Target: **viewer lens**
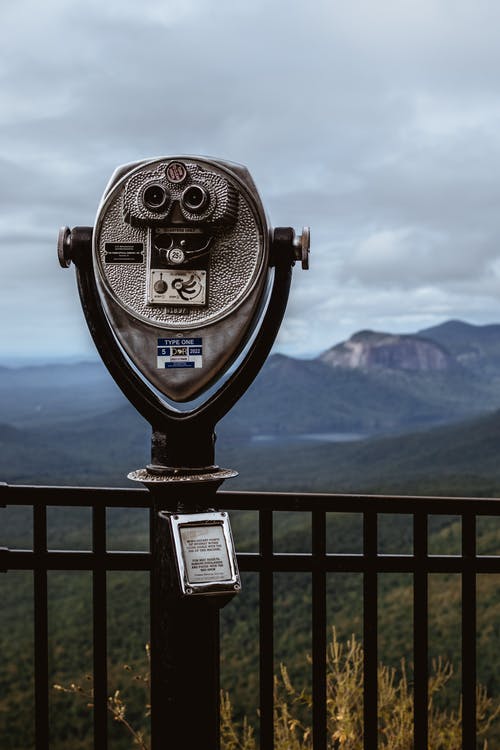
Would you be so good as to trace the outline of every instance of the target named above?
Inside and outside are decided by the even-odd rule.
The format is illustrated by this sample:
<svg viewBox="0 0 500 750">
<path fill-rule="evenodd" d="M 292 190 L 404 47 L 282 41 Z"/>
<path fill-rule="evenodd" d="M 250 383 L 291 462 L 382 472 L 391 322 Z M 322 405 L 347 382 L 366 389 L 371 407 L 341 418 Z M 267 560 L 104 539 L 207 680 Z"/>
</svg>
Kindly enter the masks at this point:
<svg viewBox="0 0 500 750">
<path fill-rule="evenodd" d="M 143 199 L 145 206 L 149 209 L 154 211 L 162 208 L 165 204 L 167 200 L 167 194 L 165 190 L 161 185 L 155 184 L 149 186 L 144 190 Z"/>
<path fill-rule="evenodd" d="M 185 209 L 192 212 L 199 212 L 203 210 L 209 201 L 209 197 L 207 191 L 199 185 L 194 185 L 186 188 L 182 196 L 182 202 Z"/>
</svg>

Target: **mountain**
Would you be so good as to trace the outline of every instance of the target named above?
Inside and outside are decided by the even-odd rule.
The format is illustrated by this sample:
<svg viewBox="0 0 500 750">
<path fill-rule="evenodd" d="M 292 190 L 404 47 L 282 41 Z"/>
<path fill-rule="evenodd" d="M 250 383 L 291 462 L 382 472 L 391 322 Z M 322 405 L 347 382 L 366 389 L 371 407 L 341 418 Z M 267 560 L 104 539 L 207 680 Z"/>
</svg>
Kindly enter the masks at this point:
<svg viewBox="0 0 500 750">
<path fill-rule="evenodd" d="M 446 348 L 458 363 L 475 372 L 492 372 L 498 374 L 500 367 L 500 325 L 496 324 L 482 325 L 474 325 L 458 320 L 450 320 L 440 325 L 419 331 L 418 335 L 431 340 Z"/>
<path fill-rule="evenodd" d="M 390 370 L 405 370 L 416 372 L 451 370 L 460 367 L 475 373 L 484 372 L 485 368 L 498 375 L 500 371 L 500 324 L 474 325 L 458 320 L 449 320 L 437 326 L 421 330 L 415 334 L 399 334 L 383 333 L 367 330 L 356 333 L 348 340 L 332 347 L 320 355 L 319 359 L 333 367 L 346 367 L 352 369 L 369 369 L 380 368 Z"/>
<path fill-rule="evenodd" d="M 277 491 L 380 492 L 419 494 L 435 494 L 465 496 L 497 496 L 500 491 L 500 463 L 498 459 L 500 440 L 500 410 L 492 414 L 460 423 L 402 435 L 339 443 L 305 440 L 245 443 L 241 444 L 219 441 L 218 459 L 222 464 L 238 469 L 240 476 L 234 483 L 234 488 Z"/>
<path fill-rule="evenodd" d="M 0 367 L 0 421 L 18 426 L 49 426 L 62 423 L 73 424 L 83 418 L 101 414 L 127 402 L 102 363 L 96 362 L 64 363 L 18 367 Z"/>
<path fill-rule="evenodd" d="M 454 345 L 447 350 L 445 343 L 447 325 L 436 342 L 424 331 L 417 335 L 398 335 L 369 331 L 358 332 L 349 339 L 327 350 L 314 359 L 300 360 L 282 355 L 271 356 L 253 385 L 222 423 L 222 429 L 237 434 L 294 434 L 312 432 L 326 432 L 378 434 L 424 428 L 468 418 L 500 407 L 500 326 L 492 327 L 464 327 L 468 332 L 467 340 L 459 338 L 456 326 L 452 323 L 449 327 Z M 473 366 L 461 354 L 474 338 L 474 330 L 477 336 Z M 498 361 L 495 367 L 495 340 L 499 353 Z M 484 334 L 483 328 L 496 329 Z M 488 347 L 482 342 L 487 337 Z"/>
<path fill-rule="evenodd" d="M 49 430 L 46 426 L 13 428 L 9 425 L 0 424 L 0 480 L 12 483 L 60 484 L 89 485 L 96 484 L 118 486 L 127 485 L 126 476 L 129 471 L 142 467 L 150 460 L 150 427 L 130 404 L 126 404 L 117 409 L 94 416 L 81 416 L 79 420 L 53 424 Z"/>
<path fill-rule="evenodd" d="M 320 355 L 319 360 L 334 368 L 362 369 L 367 370 L 378 368 L 394 370 L 402 370 L 416 372 L 435 372 L 450 371 L 456 368 L 458 362 L 441 344 L 413 335 L 397 335 L 377 332 L 366 330 L 353 335 L 348 341 L 338 344 Z"/>
<path fill-rule="evenodd" d="M 498 381 L 480 380 L 473 374 L 461 368 L 418 372 L 377 367 L 371 369 L 332 367 L 320 360 L 297 360 L 281 355 L 272 356 L 252 386 L 221 423 L 221 430 L 237 434 L 293 434 L 323 432 L 377 434 L 414 429 L 458 420 L 489 411 L 500 406 L 500 385 Z"/>
<path fill-rule="evenodd" d="M 449 321 L 440 326 L 407 336 L 363 330 L 312 359 L 298 359 L 280 354 L 271 356 L 252 385 L 218 427 L 221 438 L 245 438 L 262 435 L 296 436 L 306 433 L 335 433 L 349 437 L 400 433 L 458 421 L 500 409 L 500 326 L 474 326 L 458 321 Z M 21 428 L 55 432 L 60 436 L 59 452 L 87 429 L 92 433 L 95 424 L 101 426 L 106 419 L 121 420 L 120 410 L 131 408 L 102 364 L 89 362 L 19 368 L 0 368 L 0 422 Z M 115 439 L 127 442 L 129 433 L 124 429 Z M 46 439 L 40 432 L 39 444 Z"/>
</svg>

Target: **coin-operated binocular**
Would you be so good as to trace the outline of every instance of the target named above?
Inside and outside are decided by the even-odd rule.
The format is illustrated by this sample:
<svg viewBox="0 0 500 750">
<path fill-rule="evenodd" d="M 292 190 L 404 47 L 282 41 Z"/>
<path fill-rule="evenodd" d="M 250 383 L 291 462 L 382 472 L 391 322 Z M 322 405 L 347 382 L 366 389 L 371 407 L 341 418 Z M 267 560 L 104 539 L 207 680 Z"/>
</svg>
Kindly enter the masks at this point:
<svg viewBox="0 0 500 750">
<path fill-rule="evenodd" d="M 175 484 L 177 501 L 183 507 L 207 508 L 214 504 L 203 499 L 209 484 L 216 487 L 235 472 L 218 468 L 214 460 L 215 424 L 228 411 L 253 380 L 269 353 L 285 311 L 293 264 L 298 260 L 308 268 L 309 232 L 306 228 L 298 238 L 292 228 L 271 229 L 253 180 L 244 166 L 208 158 L 176 157 L 141 161 L 118 168 L 109 181 L 97 213 L 95 227 L 61 228 L 57 252 L 62 266 L 76 265 L 80 297 L 91 334 L 106 366 L 129 400 L 153 427 L 151 464 L 128 476 L 153 488 Z"/>
</svg>

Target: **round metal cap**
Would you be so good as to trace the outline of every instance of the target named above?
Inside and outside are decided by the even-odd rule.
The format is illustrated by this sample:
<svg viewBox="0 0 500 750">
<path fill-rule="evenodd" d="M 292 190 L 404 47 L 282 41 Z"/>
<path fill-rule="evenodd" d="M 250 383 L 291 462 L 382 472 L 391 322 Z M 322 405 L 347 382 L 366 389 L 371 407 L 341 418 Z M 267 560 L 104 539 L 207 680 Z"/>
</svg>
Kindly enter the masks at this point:
<svg viewBox="0 0 500 750">
<path fill-rule="evenodd" d="M 294 238 L 293 245 L 294 243 L 295 259 L 301 261 L 302 270 L 309 270 L 310 235 L 310 227 L 306 226 L 302 230 L 302 234 L 299 236 Z"/>
<path fill-rule="evenodd" d="M 58 257 L 59 262 L 62 268 L 68 268 L 71 264 L 71 231 L 69 227 L 65 226 L 60 229 L 59 231 L 57 247 Z"/>
</svg>

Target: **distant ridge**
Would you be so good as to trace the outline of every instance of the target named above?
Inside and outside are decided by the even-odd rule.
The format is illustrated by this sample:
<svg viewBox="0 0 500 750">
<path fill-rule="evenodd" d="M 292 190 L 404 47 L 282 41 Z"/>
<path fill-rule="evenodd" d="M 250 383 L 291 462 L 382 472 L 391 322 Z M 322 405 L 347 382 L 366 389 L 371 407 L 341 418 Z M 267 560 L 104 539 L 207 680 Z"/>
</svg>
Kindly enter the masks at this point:
<svg viewBox="0 0 500 750">
<path fill-rule="evenodd" d="M 349 339 L 334 346 L 319 355 L 319 360 L 333 367 L 342 367 L 352 369 L 361 369 L 384 368 L 388 370 L 404 370 L 417 372 L 450 370 L 457 367 L 464 367 L 474 371 L 486 368 L 492 368 L 500 373 L 500 324 L 475 325 L 459 320 L 449 320 L 439 325 L 420 330 L 415 334 L 396 334 L 364 330 L 354 333 Z"/>
<path fill-rule="evenodd" d="M 355 333 L 351 338 L 332 347 L 313 359 L 300 360 L 282 355 L 271 356 L 256 381 L 224 421 L 222 426 L 235 434 L 295 434 L 309 432 L 351 432 L 372 435 L 423 429 L 487 413 L 500 408 L 500 325 L 475 326 L 461 321 L 450 320 L 439 326 L 422 330 L 415 334 L 396 334 L 366 330 Z"/>
<path fill-rule="evenodd" d="M 230 444 L 221 446 L 221 454 L 226 464 L 236 466 L 242 476 L 239 487 L 253 489 L 347 492 L 377 492 L 454 495 L 459 496 L 497 496 L 500 492 L 500 410 L 489 415 L 424 431 L 343 443 L 311 443 L 277 445 L 273 452 L 258 445 L 245 450 Z M 287 470 L 276 471 L 277 466 Z"/>
<path fill-rule="evenodd" d="M 500 324 L 475 325 L 458 320 L 449 320 L 440 325 L 422 330 L 417 335 L 434 341 L 447 349 L 450 354 L 456 358 L 457 362 L 468 368 L 475 370 L 487 368 L 487 369 L 500 370 Z"/>
<path fill-rule="evenodd" d="M 312 359 L 299 359 L 281 354 L 271 355 L 253 384 L 218 427 L 219 434 L 243 439 L 261 435 L 290 436 L 311 433 L 385 435 L 426 429 L 491 412 L 500 407 L 500 325 L 475 326 L 459 321 L 447 321 L 441 325 L 406 335 L 363 330 Z M 18 427 L 50 431 L 64 425 L 76 435 L 94 424 L 100 429 L 107 419 L 106 414 L 128 404 L 101 363 L 96 362 L 7 369 L 0 368 L 0 421 Z M 127 435 L 125 416 L 122 434 Z"/>
<path fill-rule="evenodd" d="M 422 372 L 443 371 L 453 369 L 457 364 L 455 359 L 442 344 L 416 335 L 398 335 L 365 330 L 354 334 L 350 339 L 331 348 L 319 356 L 319 360 L 332 367 L 342 367 L 352 369 L 358 368 L 362 369 L 381 368 Z"/>
</svg>

